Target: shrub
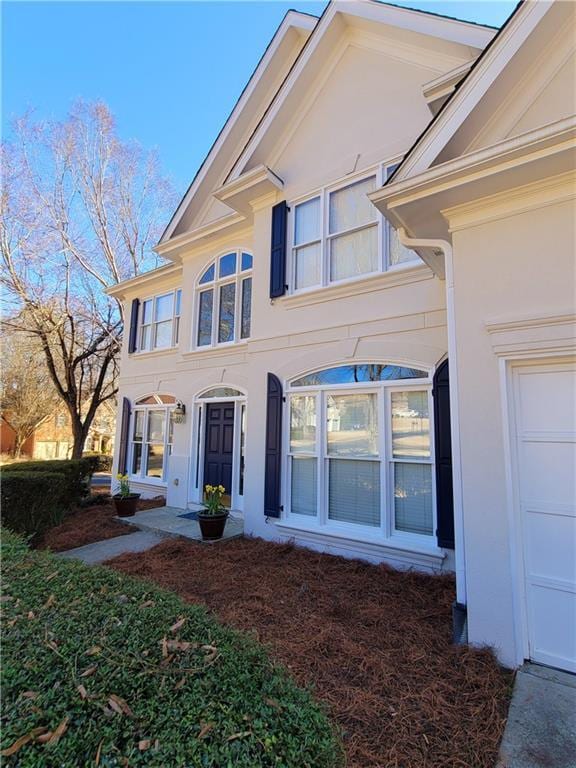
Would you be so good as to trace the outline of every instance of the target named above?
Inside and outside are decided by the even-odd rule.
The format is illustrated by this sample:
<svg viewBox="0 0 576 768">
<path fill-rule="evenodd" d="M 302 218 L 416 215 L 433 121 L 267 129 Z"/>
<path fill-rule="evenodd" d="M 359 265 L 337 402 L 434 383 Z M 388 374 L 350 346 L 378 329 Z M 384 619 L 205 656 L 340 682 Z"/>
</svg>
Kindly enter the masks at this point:
<svg viewBox="0 0 576 768">
<path fill-rule="evenodd" d="M 64 514 L 90 494 L 90 482 L 94 464 L 92 458 L 78 460 L 56 460 L 19 462 L 2 467 L 0 474 L 0 491 L 2 518 L 4 525 L 18 532 L 30 535 L 38 535 L 61 522 Z"/>
<path fill-rule="evenodd" d="M 110 472 L 112 468 L 113 458 L 110 454 L 104 454 L 93 452 L 83 452 L 83 458 L 94 460 L 95 466 L 93 471 L 98 472 Z"/>
<path fill-rule="evenodd" d="M 70 483 L 70 494 L 72 498 L 76 493 L 78 499 L 89 495 L 91 478 L 97 465 L 97 461 L 93 456 L 75 460 L 59 460 L 61 459 L 26 461 L 7 465 L 1 468 L 1 477 L 6 472 L 21 472 L 32 473 L 57 472 L 65 475 Z"/>
<path fill-rule="evenodd" d="M 2 550 L 6 590 L 4 602 L 3 666 L 4 721 L 2 732 L 2 750 L 19 749 L 5 759 L 5 766 L 74 768 L 87 765 L 210 768 L 335 768 L 341 764 L 341 749 L 324 711 L 279 668 L 253 639 L 220 624 L 201 607 L 185 604 L 175 595 L 150 584 L 102 567 L 92 568 L 45 553 L 28 551 L 16 535 L 3 536 Z"/>
<path fill-rule="evenodd" d="M 14 531 L 28 535 L 39 535 L 61 522 L 65 514 L 72 505 L 80 500 L 81 496 L 75 483 L 71 483 L 70 478 L 63 472 L 4 471 L 0 475 L 0 492 L 2 524 Z"/>
</svg>

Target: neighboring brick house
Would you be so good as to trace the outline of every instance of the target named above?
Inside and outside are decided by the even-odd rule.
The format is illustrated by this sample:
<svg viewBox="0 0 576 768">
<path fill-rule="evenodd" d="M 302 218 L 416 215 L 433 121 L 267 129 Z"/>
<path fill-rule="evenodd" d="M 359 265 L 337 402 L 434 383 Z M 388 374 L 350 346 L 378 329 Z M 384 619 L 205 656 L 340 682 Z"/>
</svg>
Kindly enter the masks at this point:
<svg viewBox="0 0 576 768">
<path fill-rule="evenodd" d="M 73 439 L 70 416 L 65 409 L 58 409 L 39 424 L 32 436 L 25 441 L 21 452 L 22 456 L 38 459 L 65 459 L 70 457 L 72 451 Z M 104 403 L 100 408 L 94 420 L 84 447 L 84 451 L 94 451 L 99 453 L 112 454 L 114 445 L 115 421 L 115 404 Z M 13 454 L 15 445 L 15 434 L 10 424 L 10 413 L 1 414 L 0 443 L 0 454 Z"/>
</svg>

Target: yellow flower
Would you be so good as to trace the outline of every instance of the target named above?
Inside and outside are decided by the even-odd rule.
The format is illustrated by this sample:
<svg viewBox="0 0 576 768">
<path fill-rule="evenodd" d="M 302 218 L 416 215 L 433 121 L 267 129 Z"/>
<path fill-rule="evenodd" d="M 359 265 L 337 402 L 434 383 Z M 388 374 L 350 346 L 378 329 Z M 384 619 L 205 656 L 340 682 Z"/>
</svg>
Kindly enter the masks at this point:
<svg viewBox="0 0 576 768">
<path fill-rule="evenodd" d="M 219 484 L 218 489 L 221 492 L 219 493 L 224 493 L 225 491 L 225 490 L 224 486 L 220 485 Z"/>
</svg>

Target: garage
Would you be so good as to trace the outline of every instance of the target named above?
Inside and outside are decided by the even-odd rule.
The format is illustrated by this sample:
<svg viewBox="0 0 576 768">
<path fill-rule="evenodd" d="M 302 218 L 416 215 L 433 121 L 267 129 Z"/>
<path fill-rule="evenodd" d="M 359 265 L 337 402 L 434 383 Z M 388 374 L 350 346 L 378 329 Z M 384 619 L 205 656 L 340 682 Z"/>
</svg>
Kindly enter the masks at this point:
<svg viewBox="0 0 576 768">
<path fill-rule="evenodd" d="M 536 662 L 576 673 L 576 364 L 572 361 L 550 364 L 524 365 L 513 368 L 515 435 L 514 453 L 517 523 L 520 531 L 519 550 L 522 598 L 521 603 L 525 656 Z"/>
</svg>

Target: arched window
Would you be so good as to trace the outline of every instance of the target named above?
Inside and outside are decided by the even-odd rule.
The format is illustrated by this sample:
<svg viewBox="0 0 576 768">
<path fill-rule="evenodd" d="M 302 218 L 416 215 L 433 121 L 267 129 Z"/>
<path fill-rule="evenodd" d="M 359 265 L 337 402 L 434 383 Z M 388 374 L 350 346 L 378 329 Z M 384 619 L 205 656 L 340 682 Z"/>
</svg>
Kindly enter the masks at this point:
<svg viewBox="0 0 576 768">
<path fill-rule="evenodd" d="M 202 393 L 199 397 L 199 399 L 218 399 L 238 397 L 244 397 L 243 393 L 236 389 L 231 387 L 216 387 Z"/>
<path fill-rule="evenodd" d="M 168 459 L 172 451 L 173 435 L 173 422 L 172 413 L 176 404 L 176 399 L 173 395 L 159 394 L 152 394 L 135 400 L 132 414 L 130 436 L 129 473 L 133 479 L 146 481 L 161 482 L 166 479 Z"/>
<path fill-rule="evenodd" d="M 289 429 L 288 452 L 288 514 L 294 521 L 337 531 L 365 528 L 371 531 L 380 529 L 381 538 L 401 541 L 408 538 L 431 542 L 435 529 L 435 511 L 432 436 L 432 384 L 430 374 L 425 370 L 387 363 L 367 363 L 337 366 L 301 376 L 293 380 L 288 386 Z"/>
<path fill-rule="evenodd" d="M 196 347 L 212 346 L 235 343 L 250 337 L 251 329 L 251 307 L 253 258 L 251 254 L 240 250 L 227 253 L 219 257 L 206 268 L 199 279 L 197 289 L 195 343 Z"/>
</svg>

